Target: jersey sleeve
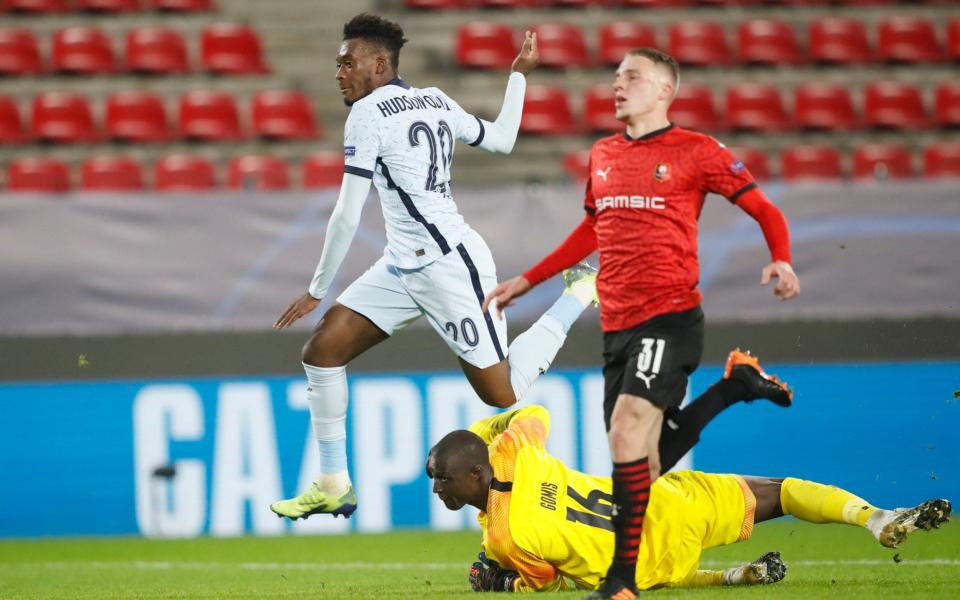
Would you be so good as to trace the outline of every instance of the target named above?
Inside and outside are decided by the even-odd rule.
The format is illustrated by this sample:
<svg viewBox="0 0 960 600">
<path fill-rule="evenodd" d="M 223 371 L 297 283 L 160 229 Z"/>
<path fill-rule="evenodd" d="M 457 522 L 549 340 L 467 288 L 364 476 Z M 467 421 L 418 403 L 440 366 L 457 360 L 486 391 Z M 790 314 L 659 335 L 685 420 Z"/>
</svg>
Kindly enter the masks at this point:
<svg viewBox="0 0 960 600">
<path fill-rule="evenodd" d="M 472 146 L 477 146 L 482 142 L 485 135 L 485 127 L 479 118 L 463 109 L 457 102 L 442 92 L 440 92 L 441 97 L 450 109 L 445 116 L 456 138 Z"/>
<path fill-rule="evenodd" d="M 587 173 L 587 178 L 585 186 L 583 207 L 589 218 L 595 218 L 596 214 L 596 206 L 595 199 L 592 188 L 592 178 L 593 170 L 592 166 L 593 162 L 592 158 L 593 154 L 593 150 L 592 149 L 588 160 Z"/>
<path fill-rule="evenodd" d="M 514 583 L 514 592 L 531 592 L 562 591 L 567 589 L 564 579 L 556 567 L 540 557 L 535 556 L 514 545 L 512 554 L 510 558 L 520 576 Z"/>
<path fill-rule="evenodd" d="M 731 202 L 735 202 L 743 194 L 757 187 L 752 175 L 743 163 L 735 157 L 726 146 L 711 137 L 700 146 L 698 161 L 701 169 L 701 185 L 703 190 L 724 196 Z"/>
<path fill-rule="evenodd" d="M 510 430 L 516 431 L 516 436 L 522 439 L 522 445 L 535 445 L 539 447 L 544 447 L 550 425 L 549 413 L 542 406 L 530 406 L 525 408 L 499 414 L 476 422 L 471 425 L 469 430 L 479 436 L 489 445 L 499 436 Z"/>
<path fill-rule="evenodd" d="M 372 179 L 377 158 L 380 154 L 380 134 L 379 117 L 373 105 L 366 103 L 358 103 L 353 105 L 345 125 L 344 138 L 344 172 Z"/>
</svg>

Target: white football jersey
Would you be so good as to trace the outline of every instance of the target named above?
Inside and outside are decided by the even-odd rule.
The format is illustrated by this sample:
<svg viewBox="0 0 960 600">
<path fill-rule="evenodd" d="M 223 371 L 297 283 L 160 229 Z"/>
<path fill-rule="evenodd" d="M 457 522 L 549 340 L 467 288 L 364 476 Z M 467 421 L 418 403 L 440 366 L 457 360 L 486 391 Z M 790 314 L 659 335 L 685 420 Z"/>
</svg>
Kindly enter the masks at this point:
<svg viewBox="0 0 960 600">
<path fill-rule="evenodd" d="M 400 79 L 395 79 L 353 104 L 346 122 L 344 138 L 345 172 L 371 178 L 377 189 L 386 225 L 387 246 L 384 254 L 393 265 L 403 268 L 416 268 L 430 263 L 454 249 L 468 228 L 453 201 L 450 186 L 450 174 L 456 138 L 476 147 L 484 137 L 484 126 L 478 118 L 468 113 L 437 87 L 413 88 Z"/>
</svg>

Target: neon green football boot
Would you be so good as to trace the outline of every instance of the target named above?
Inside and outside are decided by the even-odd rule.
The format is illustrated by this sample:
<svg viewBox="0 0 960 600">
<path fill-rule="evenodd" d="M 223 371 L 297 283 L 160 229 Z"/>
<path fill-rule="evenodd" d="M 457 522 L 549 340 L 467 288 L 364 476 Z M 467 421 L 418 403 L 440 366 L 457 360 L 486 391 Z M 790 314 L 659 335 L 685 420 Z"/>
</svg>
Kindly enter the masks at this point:
<svg viewBox="0 0 960 600">
<path fill-rule="evenodd" d="M 315 481 L 306 492 L 293 498 L 279 501 L 272 504 L 270 508 L 279 517 L 285 517 L 295 520 L 299 518 L 305 519 L 310 516 L 316 514 L 328 513 L 336 517 L 341 515 L 348 519 L 357 508 L 357 499 L 352 485 L 338 498 L 334 498 L 321 490 Z"/>
<path fill-rule="evenodd" d="M 591 301 L 595 306 L 599 306 L 600 302 L 596 288 L 596 281 L 598 274 L 598 269 L 594 267 L 585 261 L 581 262 L 563 271 L 562 276 L 565 288 L 565 292 L 570 293 L 586 302 Z"/>
</svg>

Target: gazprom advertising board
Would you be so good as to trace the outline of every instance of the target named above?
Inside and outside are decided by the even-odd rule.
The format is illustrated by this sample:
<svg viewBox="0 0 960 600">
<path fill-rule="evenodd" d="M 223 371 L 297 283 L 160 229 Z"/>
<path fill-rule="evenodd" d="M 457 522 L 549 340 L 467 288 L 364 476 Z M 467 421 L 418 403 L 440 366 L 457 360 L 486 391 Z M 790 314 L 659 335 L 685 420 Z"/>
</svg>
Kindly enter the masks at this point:
<svg viewBox="0 0 960 600">
<path fill-rule="evenodd" d="M 318 471 L 319 457 L 311 434 L 304 378 L 218 379 L 15 384 L 0 384 L 0 536 L 101 535 L 200 536 L 268 535 L 383 530 L 408 527 L 455 529 L 473 526 L 475 511 L 448 512 L 432 495 L 424 469 L 426 452 L 441 436 L 494 412 L 480 402 L 459 372 L 350 376 L 348 455 L 360 506 L 350 521 L 320 515 L 292 525 L 269 512 L 269 503 L 305 489 Z M 797 389 L 794 407 L 784 410 L 762 401 L 734 406 L 705 429 L 699 446 L 678 468 L 775 476 L 795 476 L 841 485 L 881 505 L 910 505 L 930 497 L 960 498 L 960 475 L 955 465 L 960 457 L 960 362 L 818 366 L 768 365 Z M 610 464 L 602 418 L 602 377 L 598 371 L 555 371 L 540 378 L 523 402 L 546 405 L 553 419 L 548 449 L 569 464 L 596 474 L 609 474 Z M 722 374 L 719 368 L 703 368 L 695 376 L 691 391 L 696 395 Z"/>
</svg>

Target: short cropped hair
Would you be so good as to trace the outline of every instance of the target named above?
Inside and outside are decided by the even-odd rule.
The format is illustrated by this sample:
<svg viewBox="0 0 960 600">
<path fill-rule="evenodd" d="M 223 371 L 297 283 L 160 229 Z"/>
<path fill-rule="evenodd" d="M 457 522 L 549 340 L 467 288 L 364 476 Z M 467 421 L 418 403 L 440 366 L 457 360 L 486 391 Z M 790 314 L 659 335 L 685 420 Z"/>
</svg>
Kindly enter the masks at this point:
<svg viewBox="0 0 960 600">
<path fill-rule="evenodd" d="M 391 65 L 394 71 L 398 70 L 400 49 L 408 41 L 404 36 L 404 32 L 399 24 L 376 15 L 363 13 L 356 16 L 344 25 L 343 32 L 343 40 L 360 38 L 388 52 L 390 56 Z"/>
<path fill-rule="evenodd" d="M 680 80 L 680 71 L 678 62 L 674 57 L 667 53 L 654 48 L 645 47 L 628 51 L 627 56 L 639 56 L 644 57 L 650 60 L 656 65 L 663 65 L 669 72 L 673 81 L 675 95 L 679 88 Z"/>
</svg>

